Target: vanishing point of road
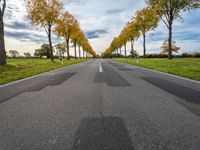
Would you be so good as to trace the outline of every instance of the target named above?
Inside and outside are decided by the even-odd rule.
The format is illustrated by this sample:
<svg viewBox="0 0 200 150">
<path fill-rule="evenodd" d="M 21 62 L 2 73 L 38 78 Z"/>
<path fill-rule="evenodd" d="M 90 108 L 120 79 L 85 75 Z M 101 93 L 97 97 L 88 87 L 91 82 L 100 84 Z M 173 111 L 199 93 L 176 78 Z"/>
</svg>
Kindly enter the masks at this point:
<svg viewBox="0 0 200 150">
<path fill-rule="evenodd" d="M 149 70 L 120 63 L 109 60 L 97 59 L 78 64 L 65 68 L 53 71 L 9 84 L 0 87 L 0 150 L 200 150 L 200 83 L 193 81 Z"/>
</svg>

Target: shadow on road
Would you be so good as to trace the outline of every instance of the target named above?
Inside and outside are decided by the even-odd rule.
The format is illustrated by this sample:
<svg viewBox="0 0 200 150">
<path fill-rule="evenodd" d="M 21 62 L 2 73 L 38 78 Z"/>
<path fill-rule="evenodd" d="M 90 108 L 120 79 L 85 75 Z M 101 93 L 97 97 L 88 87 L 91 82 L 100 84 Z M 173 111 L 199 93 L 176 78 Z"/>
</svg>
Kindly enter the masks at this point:
<svg viewBox="0 0 200 150">
<path fill-rule="evenodd" d="M 141 78 L 148 82 L 154 85 L 155 86 L 156 86 L 169 93 L 186 100 L 186 101 L 199 105 L 200 103 L 200 92 L 186 87 L 180 85 L 163 79 L 152 77 L 143 77 Z"/>
<path fill-rule="evenodd" d="M 191 89 L 175 83 L 173 82 L 168 81 L 164 79 L 152 77 L 142 77 L 142 79 L 159 88 L 173 95 L 185 100 L 187 102 L 181 101 L 176 101 L 181 104 L 185 107 L 190 111 L 196 114 L 196 115 L 200 115 L 200 111 L 198 107 L 197 108 L 193 106 L 198 106 L 200 103 L 200 92 L 196 90 Z"/>
<path fill-rule="evenodd" d="M 1 88 L 0 99 L 0 103 L 2 103 L 14 97 L 26 92 L 30 92 L 39 91 L 49 86 L 57 86 L 61 84 L 76 74 L 77 73 L 64 73 L 60 74 L 50 75 L 40 76 L 26 80 L 22 82 L 17 83 L 13 85 L 9 85 L 8 87 Z M 14 89 L 12 91 L 8 90 L 10 89 Z"/>
<path fill-rule="evenodd" d="M 28 92 L 39 91 L 47 87 L 48 86 L 57 86 L 61 84 L 76 74 L 77 73 L 62 73 L 64 74 L 54 75 L 48 76 L 48 77 L 46 76 L 44 80 L 36 85 L 32 87 L 31 87 L 26 91 Z"/>
<path fill-rule="evenodd" d="M 134 149 L 132 145 L 131 139 L 130 139 L 128 131 L 122 118 L 114 117 L 103 117 L 101 118 L 86 118 L 82 119 L 81 124 L 75 136 L 74 144 L 72 150 L 132 150 Z"/>
</svg>

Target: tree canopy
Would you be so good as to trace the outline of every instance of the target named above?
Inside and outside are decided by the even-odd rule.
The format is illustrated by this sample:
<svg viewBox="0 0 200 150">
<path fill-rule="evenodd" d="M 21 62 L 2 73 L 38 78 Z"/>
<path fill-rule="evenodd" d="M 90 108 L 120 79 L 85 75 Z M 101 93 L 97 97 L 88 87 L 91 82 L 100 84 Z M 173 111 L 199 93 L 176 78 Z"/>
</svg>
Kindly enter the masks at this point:
<svg viewBox="0 0 200 150">
<path fill-rule="evenodd" d="M 53 54 L 52 37 L 52 29 L 56 22 L 63 9 L 63 4 L 59 1 L 61 0 L 25 0 L 27 10 L 28 14 L 28 18 L 30 19 L 31 23 L 37 27 L 43 27 L 46 32 L 48 36 L 49 45 L 50 47 L 50 55 L 52 62 L 53 60 Z"/>
<path fill-rule="evenodd" d="M 143 45 L 144 57 L 145 59 L 146 51 L 146 36 L 148 32 L 156 28 L 160 20 L 162 20 L 167 27 L 169 32 L 168 44 L 168 51 L 167 49 L 169 59 L 173 58 L 172 57 L 172 51 L 174 51 L 174 43 L 172 39 L 172 35 L 173 23 L 175 19 L 180 18 L 181 18 L 181 12 L 182 12 L 195 9 L 200 7 L 200 0 L 145 0 L 145 1 L 147 5 L 146 7 L 140 10 L 138 10 L 132 20 L 128 22 L 121 32 L 119 36 L 114 38 L 109 47 L 102 54 L 103 57 L 107 55 L 109 55 L 116 51 L 124 45 L 125 53 L 125 57 L 127 56 L 126 45 L 129 41 L 131 44 L 131 52 L 135 51 L 134 50 L 134 42 L 141 36 L 143 36 Z M 166 46 L 166 42 L 165 40 L 165 44 Z"/>
<path fill-rule="evenodd" d="M 142 9 L 138 11 L 137 11 L 135 19 L 136 21 L 137 26 L 138 26 L 141 33 L 143 37 L 143 56 L 145 59 L 146 53 L 146 36 L 149 31 L 152 30 L 157 27 L 157 25 L 159 21 L 159 17 L 156 13 L 156 10 L 148 7 Z"/>
<path fill-rule="evenodd" d="M 72 15 L 67 11 L 65 11 L 60 17 L 57 21 L 56 24 L 55 29 L 54 31 L 57 36 L 60 37 L 64 38 L 67 45 L 67 51 L 68 59 L 70 58 L 69 49 L 69 45 L 70 41 L 75 44 L 74 46 L 76 46 L 77 43 L 84 49 L 82 50 L 94 56 L 96 56 L 96 54 L 90 45 L 89 42 L 86 37 L 81 30 L 79 26 L 79 24 L 77 20 L 75 19 L 73 15 Z"/>
<path fill-rule="evenodd" d="M 153 9 L 156 9 L 157 11 L 157 13 L 167 27 L 168 28 L 169 36 L 168 40 L 169 48 L 168 56 L 170 60 L 172 57 L 172 35 L 173 23 L 175 19 L 180 18 L 181 18 L 181 12 L 194 9 L 200 7 L 200 0 L 146 0 L 147 5 Z"/>
</svg>

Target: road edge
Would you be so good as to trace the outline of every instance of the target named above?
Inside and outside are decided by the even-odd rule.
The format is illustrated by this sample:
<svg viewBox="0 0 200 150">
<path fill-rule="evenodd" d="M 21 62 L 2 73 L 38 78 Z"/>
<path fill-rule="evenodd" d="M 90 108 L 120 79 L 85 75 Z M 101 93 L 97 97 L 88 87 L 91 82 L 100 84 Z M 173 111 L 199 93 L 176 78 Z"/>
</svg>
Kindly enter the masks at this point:
<svg viewBox="0 0 200 150">
<path fill-rule="evenodd" d="M 113 60 L 110 60 L 114 62 L 123 64 L 128 65 L 128 66 L 137 68 L 150 71 L 153 72 L 154 72 L 166 75 L 177 78 L 184 80 L 190 81 L 196 83 L 200 84 L 200 81 L 195 80 L 184 77 L 178 76 L 179 75 L 174 75 L 172 74 L 159 71 L 147 68 L 138 66 L 132 64 L 124 63 L 126 62 L 121 62 Z"/>
<path fill-rule="evenodd" d="M 55 69 L 45 72 L 35 75 L 21 79 L 11 82 L 1 85 L 0 84 L 0 88 L 9 86 L 14 84 L 28 80 L 39 76 L 44 75 L 48 73 L 49 73 L 60 70 L 71 67 L 77 65 L 84 63 L 85 63 L 91 60 L 91 59 L 78 63 L 72 64 L 67 66 Z"/>
</svg>

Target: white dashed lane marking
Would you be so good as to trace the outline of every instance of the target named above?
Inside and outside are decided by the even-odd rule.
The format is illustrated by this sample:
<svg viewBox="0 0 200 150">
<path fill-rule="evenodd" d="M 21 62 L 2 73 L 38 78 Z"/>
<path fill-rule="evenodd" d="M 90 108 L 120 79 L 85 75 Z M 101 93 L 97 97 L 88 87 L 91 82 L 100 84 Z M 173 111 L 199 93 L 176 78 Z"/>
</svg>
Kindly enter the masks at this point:
<svg viewBox="0 0 200 150">
<path fill-rule="evenodd" d="M 100 73 L 103 72 L 102 63 L 100 60 L 99 65 L 99 71 Z"/>
</svg>

